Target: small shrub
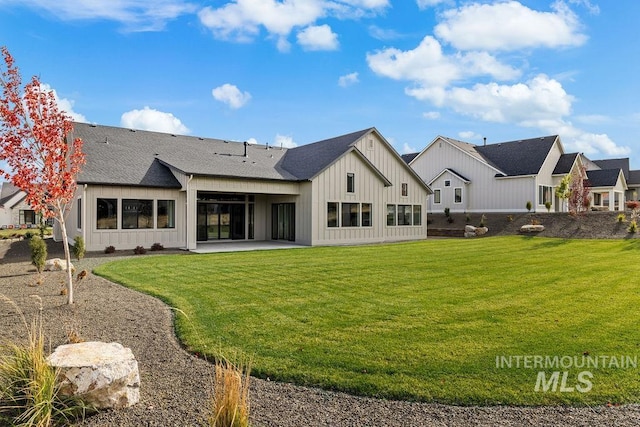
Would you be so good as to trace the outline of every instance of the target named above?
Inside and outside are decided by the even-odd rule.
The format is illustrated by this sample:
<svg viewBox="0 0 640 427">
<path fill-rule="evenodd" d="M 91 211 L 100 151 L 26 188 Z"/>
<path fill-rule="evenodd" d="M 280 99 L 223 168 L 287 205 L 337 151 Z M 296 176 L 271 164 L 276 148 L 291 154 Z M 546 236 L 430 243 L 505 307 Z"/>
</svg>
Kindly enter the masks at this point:
<svg viewBox="0 0 640 427">
<path fill-rule="evenodd" d="M 31 259 L 32 263 L 36 268 L 39 274 L 43 271 L 46 261 L 47 255 L 47 247 L 45 241 L 37 236 L 35 236 L 30 240 L 29 245 L 31 253 Z"/>
<path fill-rule="evenodd" d="M 146 253 L 146 249 L 142 246 L 137 246 L 134 250 L 134 254 L 139 255 L 144 254 Z"/>
<path fill-rule="evenodd" d="M 550 210 L 552 206 L 552 205 L 550 201 L 546 201 L 544 205 L 548 212 L 550 212 Z"/>
<path fill-rule="evenodd" d="M 74 240 L 74 244 L 72 248 L 73 253 L 75 257 L 79 262 L 84 256 L 86 251 L 85 247 L 85 243 L 83 237 L 81 236 L 77 236 Z"/>
<path fill-rule="evenodd" d="M 630 201 L 627 201 L 626 203 L 626 207 L 631 210 L 640 209 L 640 201 L 634 200 Z"/>
<path fill-rule="evenodd" d="M 531 201 L 527 201 L 526 204 L 526 208 L 528 212 L 530 212 L 532 208 L 532 203 Z"/>
<path fill-rule="evenodd" d="M 105 254 L 111 254 L 115 252 L 115 250 L 116 250 L 114 246 L 107 246 L 104 251 Z"/>
<path fill-rule="evenodd" d="M 507 215 L 507 221 L 509 222 L 513 222 L 514 218 L 513 215 Z"/>
<path fill-rule="evenodd" d="M 24 238 L 26 239 L 30 239 L 35 235 L 30 231 L 26 231 L 28 232 L 24 233 Z"/>
<path fill-rule="evenodd" d="M 531 225 L 540 225 L 540 221 L 536 219 L 532 219 L 531 221 Z"/>
<path fill-rule="evenodd" d="M 637 222 L 634 220 L 632 221 L 631 221 L 627 230 L 629 233 L 633 233 L 632 234 L 637 232 L 638 228 Z"/>
<path fill-rule="evenodd" d="M 466 224 L 469 224 L 471 222 L 471 218 L 469 214 L 466 214 L 465 219 Z"/>
<path fill-rule="evenodd" d="M 450 224 L 454 222 L 454 218 L 452 216 L 448 216 L 447 219 L 448 223 L 450 223 Z"/>
<path fill-rule="evenodd" d="M 211 407 L 211 412 L 208 420 L 211 427 L 249 427 L 249 400 L 250 366 L 237 366 L 227 360 L 222 360 L 215 363 L 214 391 Z"/>
<path fill-rule="evenodd" d="M 485 227 L 486 226 L 485 222 L 486 220 L 486 215 L 484 214 L 482 214 L 481 219 L 479 226 L 481 227 Z"/>
<path fill-rule="evenodd" d="M 154 243 L 151 247 L 150 250 L 153 251 L 159 251 L 164 250 L 164 246 L 162 244 L 158 243 Z"/>
<path fill-rule="evenodd" d="M 450 208 L 446 207 L 444 209 L 444 213 L 447 218 L 451 217 L 450 216 Z"/>
<path fill-rule="evenodd" d="M 626 214 L 622 213 L 621 213 L 617 215 L 617 221 L 618 223 L 622 223 L 626 222 Z"/>
</svg>

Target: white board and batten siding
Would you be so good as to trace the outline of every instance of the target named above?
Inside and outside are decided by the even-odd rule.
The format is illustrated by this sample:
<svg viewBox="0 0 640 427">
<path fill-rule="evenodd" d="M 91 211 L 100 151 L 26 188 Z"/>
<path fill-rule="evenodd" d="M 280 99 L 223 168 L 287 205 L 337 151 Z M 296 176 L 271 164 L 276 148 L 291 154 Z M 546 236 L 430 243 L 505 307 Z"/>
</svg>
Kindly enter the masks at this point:
<svg viewBox="0 0 640 427">
<path fill-rule="evenodd" d="M 83 235 L 87 251 L 99 251 L 113 245 L 117 250 L 129 250 L 141 245 L 148 249 L 155 243 L 160 243 L 166 248 L 182 248 L 186 245 L 184 224 L 186 211 L 186 200 L 185 193 L 175 189 L 163 189 L 139 187 L 113 186 L 94 186 L 88 185 L 85 190 L 81 185 L 77 194 L 82 200 L 82 211 L 84 215 L 81 229 L 77 228 L 77 197 L 68 220 L 68 234 L 72 239 L 77 235 Z M 175 200 L 175 228 L 156 228 L 155 222 L 153 228 L 143 229 L 122 229 L 122 203 L 122 199 L 133 199 L 154 200 L 154 223 L 157 216 L 157 200 Z M 117 199 L 118 220 L 117 229 L 97 229 L 97 202 L 98 198 Z"/>
<path fill-rule="evenodd" d="M 312 225 L 312 245 L 358 244 L 404 240 L 426 239 L 426 207 L 427 191 L 403 161 L 375 132 L 371 132 L 356 143 L 356 148 L 393 184 L 387 187 L 382 179 L 360 155 L 352 151 L 343 156 L 312 180 L 311 198 Z M 422 214 L 421 225 L 399 226 L 387 226 L 387 204 L 420 205 Z M 372 204 L 371 226 L 363 227 L 361 223 L 356 227 L 342 227 L 342 203 L 359 203 L 362 213 L 362 203 Z M 339 227 L 328 227 L 328 202 L 339 203 Z M 354 192 L 347 192 L 347 176 L 351 172 L 354 176 Z M 401 197 L 401 183 L 408 184 L 408 197 Z"/>
<path fill-rule="evenodd" d="M 539 172 L 536 177 L 535 187 L 536 189 L 536 198 L 531 200 L 535 211 L 546 212 L 547 210 L 543 203 L 540 199 L 538 190 L 538 186 L 543 185 L 543 186 L 554 187 L 557 181 L 553 176 L 553 172 L 563 152 L 563 150 L 558 139 L 556 139 L 547 156 Z M 555 196 L 553 193 L 551 199 L 552 206 L 549 211 L 553 212 L 556 210 L 555 202 Z"/>
</svg>

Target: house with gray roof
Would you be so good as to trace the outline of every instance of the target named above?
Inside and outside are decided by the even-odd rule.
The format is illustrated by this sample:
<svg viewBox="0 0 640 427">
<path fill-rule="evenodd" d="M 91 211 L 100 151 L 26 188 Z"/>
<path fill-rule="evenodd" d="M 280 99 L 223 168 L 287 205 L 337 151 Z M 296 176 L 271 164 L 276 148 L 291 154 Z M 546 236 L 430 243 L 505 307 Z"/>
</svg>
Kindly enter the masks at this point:
<svg viewBox="0 0 640 427">
<path fill-rule="evenodd" d="M 598 184 L 593 186 L 594 200 L 599 208 L 617 210 L 624 208 L 626 182 L 623 171 L 614 165 L 602 167 L 588 159 L 581 153 L 565 153 L 559 135 L 541 137 L 489 144 L 477 145 L 438 135 L 421 153 L 406 156 L 408 163 L 434 191 L 428 205 L 428 212 L 444 212 L 446 207 L 452 212 L 482 213 L 499 212 L 511 213 L 528 211 L 526 207 L 529 201 L 534 212 L 564 212 L 568 207 L 555 194 L 555 189 L 565 175 L 582 172 L 583 168 L 589 171 L 589 181 Z"/>
<path fill-rule="evenodd" d="M 160 243 L 164 246 L 194 250 L 200 245 L 232 241 L 288 241 L 303 245 L 337 245 L 423 239 L 427 235 L 425 214 L 429 187 L 374 127 L 290 149 L 217 139 L 178 135 L 80 123 L 75 123 L 69 138 L 82 138 L 87 161 L 78 177 L 77 195 L 68 219 L 67 229 L 70 237 L 83 236 L 87 250 L 101 250 L 110 245 L 120 250 Z"/>
<path fill-rule="evenodd" d="M 40 215 L 33 210 L 26 202 L 26 193 L 9 182 L 2 182 L 0 185 L 0 228 L 4 229 L 21 228 L 33 228 L 38 226 L 40 222 Z"/>
</svg>

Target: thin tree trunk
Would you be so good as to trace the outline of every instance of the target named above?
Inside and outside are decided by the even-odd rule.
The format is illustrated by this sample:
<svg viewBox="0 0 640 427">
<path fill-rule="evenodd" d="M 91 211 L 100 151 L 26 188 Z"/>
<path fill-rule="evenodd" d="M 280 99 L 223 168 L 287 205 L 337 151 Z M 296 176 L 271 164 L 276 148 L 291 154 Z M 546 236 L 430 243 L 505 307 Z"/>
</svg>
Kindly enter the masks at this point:
<svg viewBox="0 0 640 427">
<path fill-rule="evenodd" d="M 66 226 L 63 212 L 61 210 L 57 219 L 61 227 L 65 257 L 67 264 L 67 304 L 71 305 L 74 303 L 73 286 L 73 277 L 71 269 L 71 260 L 70 251 L 68 245 L 68 239 L 66 230 Z"/>
</svg>

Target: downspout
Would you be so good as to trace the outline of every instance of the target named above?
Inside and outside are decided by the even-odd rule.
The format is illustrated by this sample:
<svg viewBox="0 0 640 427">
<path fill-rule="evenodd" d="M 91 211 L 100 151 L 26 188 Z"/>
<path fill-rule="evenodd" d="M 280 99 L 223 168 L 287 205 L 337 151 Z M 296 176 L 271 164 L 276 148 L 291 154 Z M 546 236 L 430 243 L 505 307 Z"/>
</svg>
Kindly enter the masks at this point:
<svg viewBox="0 0 640 427">
<path fill-rule="evenodd" d="M 80 212 L 81 218 L 82 230 L 81 228 L 82 237 L 86 246 L 87 239 L 86 232 L 87 226 L 86 217 L 87 201 L 86 196 L 87 184 L 83 184 L 82 197 L 82 201 L 83 199 L 81 214 Z"/>
<path fill-rule="evenodd" d="M 186 190 L 185 213 L 185 242 L 186 246 L 185 249 L 189 251 L 189 210 L 188 212 L 189 204 L 189 185 L 191 181 L 193 178 L 193 174 L 190 174 L 188 180 L 186 184 Z"/>
</svg>

